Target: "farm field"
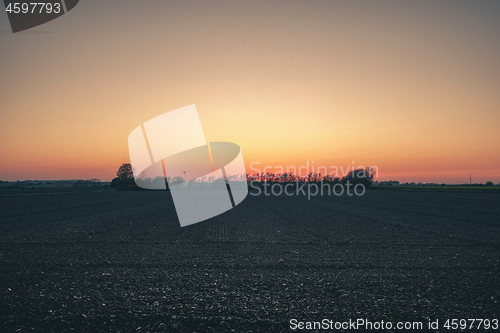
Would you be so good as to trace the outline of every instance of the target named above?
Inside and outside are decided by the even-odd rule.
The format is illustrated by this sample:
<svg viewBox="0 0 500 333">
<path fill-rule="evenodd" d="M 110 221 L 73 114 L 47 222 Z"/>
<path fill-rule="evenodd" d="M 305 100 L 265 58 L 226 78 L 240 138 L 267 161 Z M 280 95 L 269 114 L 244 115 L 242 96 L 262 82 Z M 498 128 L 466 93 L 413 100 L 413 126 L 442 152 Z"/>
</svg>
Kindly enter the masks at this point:
<svg viewBox="0 0 500 333">
<path fill-rule="evenodd" d="M 290 332 L 290 319 L 302 321 L 319 321 L 326 318 L 341 322 L 363 318 L 375 321 L 420 321 L 471 318 L 500 318 L 500 193 L 441 192 L 368 190 L 363 197 L 316 196 L 309 200 L 303 196 L 249 196 L 234 209 L 204 222 L 180 228 L 169 191 L 123 192 L 102 189 L 94 191 L 42 192 L 0 191 L 0 331 L 15 332 L 67 331 L 84 332 Z"/>
<path fill-rule="evenodd" d="M 460 192 L 500 192 L 500 186 L 495 186 L 459 185 L 447 185 L 443 186 L 441 185 L 437 186 L 421 185 L 404 185 L 402 186 L 381 186 L 373 187 L 374 190 L 384 190 L 407 191 L 417 191 L 415 190 L 424 191 L 431 191 L 435 192 L 437 191 Z"/>
</svg>

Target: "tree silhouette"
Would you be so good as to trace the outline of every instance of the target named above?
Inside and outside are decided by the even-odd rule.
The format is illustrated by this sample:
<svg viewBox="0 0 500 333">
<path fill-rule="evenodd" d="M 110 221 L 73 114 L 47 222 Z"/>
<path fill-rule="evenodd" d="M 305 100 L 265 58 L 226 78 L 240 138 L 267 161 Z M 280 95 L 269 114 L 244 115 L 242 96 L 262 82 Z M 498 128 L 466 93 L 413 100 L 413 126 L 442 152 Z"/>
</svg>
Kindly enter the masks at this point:
<svg viewBox="0 0 500 333">
<path fill-rule="evenodd" d="M 346 175 L 342 178 L 342 183 L 346 184 L 348 180 L 352 185 L 356 184 L 362 184 L 368 187 L 372 185 L 374 177 L 376 177 L 376 172 L 370 167 L 365 167 L 353 170 Z"/>
<path fill-rule="evenodd" d="M 132 167 L 130 163 L 123 163 L 119 168 L 116 174 L 118 176 L 113 179 L 110 185 L 111 188 L 115 188 L 118 190 L 137 190 L 140 188 L 136 184 L 134 179 Z"/>
<path fill-rule="evenodd" d="M 133 171 L 132 167 L 130 163 L 123 163 L 119 168 L 117 172 L 117 177 L 120 179 L 131 179 L 135 176 L 133 176 Z"/>
</svg>

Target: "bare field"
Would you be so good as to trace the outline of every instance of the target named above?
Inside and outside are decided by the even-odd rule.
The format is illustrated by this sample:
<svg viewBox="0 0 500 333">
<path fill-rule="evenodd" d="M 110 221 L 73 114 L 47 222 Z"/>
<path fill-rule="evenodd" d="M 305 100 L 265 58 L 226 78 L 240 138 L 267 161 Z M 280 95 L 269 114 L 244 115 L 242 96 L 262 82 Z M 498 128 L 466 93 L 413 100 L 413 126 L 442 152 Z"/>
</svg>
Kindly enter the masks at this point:
<svg viewBox="0 0 500 333">
<path fill-rule="evenodd" d="M 188 227 L 180 228 L 169 192 L 120 192 L 101 190 L 57 193 L 0 191 L 0 312 L 2 331 L 173 332 L 288 332 L 290 319 L 309 321 L 326 318 L 338 321 L 361 318 L 377 321 L 423 321 L 453 318 L 498 318 L 500 307 L 500 193 L 423 192 L 415 191 L 369 191 L 362 197 L 315 196 L 309 201 L 303 196 L 249 196 L 236 208 L 222 215 Z"/>
</svg>

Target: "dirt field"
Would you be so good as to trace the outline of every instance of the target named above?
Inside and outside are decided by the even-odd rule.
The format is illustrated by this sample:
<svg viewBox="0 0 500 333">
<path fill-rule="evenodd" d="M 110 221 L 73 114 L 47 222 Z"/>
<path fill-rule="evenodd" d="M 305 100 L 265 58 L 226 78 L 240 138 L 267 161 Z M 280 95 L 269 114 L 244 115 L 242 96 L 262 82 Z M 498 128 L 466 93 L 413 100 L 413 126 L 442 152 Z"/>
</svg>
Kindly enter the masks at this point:
<svg viewBox="0 0 500 333">
<path fill-rule="evenodd" d="M 290 332 L 290 320 L 319 321 L 325 318 L 339 322 L 364 318 L 374 321 L 421 321 L 426 326 L 429 320 L 439 319 L 441 327 L 447 318 L 500 318 L 500 193 L 420 192 L 371 190 L 361 197 L 292 197 L 249 196 L 236 208 L 222 215 L 191 226 L 180 228 L 169 192 L 120 192 L 101 190 L 46 194 L 42 192 L 0 191 L 0 331 L 153 332 Z"/>
</svg>

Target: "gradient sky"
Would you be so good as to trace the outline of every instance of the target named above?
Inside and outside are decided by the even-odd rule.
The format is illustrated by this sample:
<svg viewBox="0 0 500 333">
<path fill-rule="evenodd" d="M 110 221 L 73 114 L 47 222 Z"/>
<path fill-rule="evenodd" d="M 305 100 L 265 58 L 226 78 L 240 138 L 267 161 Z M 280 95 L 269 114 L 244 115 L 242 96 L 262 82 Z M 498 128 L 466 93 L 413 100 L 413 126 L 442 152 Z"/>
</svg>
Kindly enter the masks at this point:
<svg viewBox="0 0 500 333">
<path fill-rule="evenodd" d="M 246 164 L 299 166 L 311 163 L 328 166 L 373 165 L 378 167 L 381 180 L 396 179 L 402 181 L 464 183 L 472 173 L 473 182 L 500 181 L 500 0 L 475 1 L 395 1 L 304 1 L 162 1 L 84 0 L 67 15 L 25 32 L 11 34 L 6 12 L 0 12 L 0 180 L 97 178 L 111 181 L 120 164 L 129 161 L 127 139 L 131 131 L 142 123 L 162 113 L 196 103 L 207 141 L 228 141 L 240 144 Z"/>
</svg>

